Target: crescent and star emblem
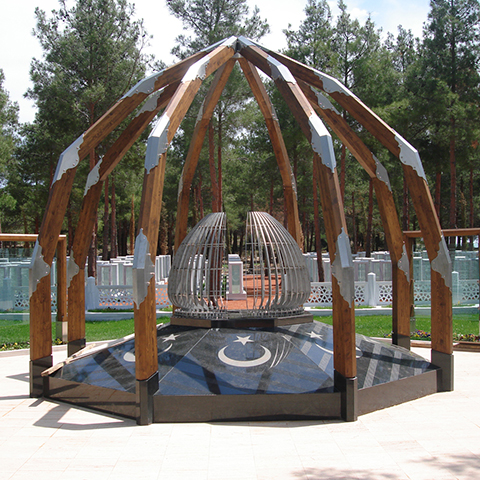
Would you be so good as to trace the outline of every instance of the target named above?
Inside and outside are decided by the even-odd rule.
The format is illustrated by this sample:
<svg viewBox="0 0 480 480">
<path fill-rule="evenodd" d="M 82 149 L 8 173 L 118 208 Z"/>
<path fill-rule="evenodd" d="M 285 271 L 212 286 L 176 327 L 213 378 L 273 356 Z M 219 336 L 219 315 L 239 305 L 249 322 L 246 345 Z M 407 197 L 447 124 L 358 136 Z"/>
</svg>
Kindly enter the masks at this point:
<svg viewBox="0 0 480 480">
<path fill-rule="evenodd" d="M 333 350 L 328 349 L 316 343 L 314 344 L 320 349 L 331 355 L 335 354 L 334 353 Z M 318 338 L 324 341 L 323 335 L 315 333 L 313 331 L 309 334 L 312 339 Z M 357 347 L 356 348 L 356 358 L 360 358 L 363 354 L 362 350 Z"/>
<path fill-rule="evenodd" d="M 321 341 L 325 341 L 325 340 L 321 334 L 318 334 L 312 331 L 310 334 L 309 333 L 311 339 L 315 339 L 317 338 L 323 340 Z M 317 343 L 314 344 L 320 349 L 331 355 L 333 355 L 333 351 L 322 346 Z"/>
<path fill-rule="evenodd" d="M 127 362 L 135 363 L 135 355 L 133 352 L 129 351 L 123 355 L 123 359 Z M 170 334 L 169 336 L 164 338 L 162 343 L 168 342 L 168 341 L 172 342 L 176 340 L 176 338 L 180 335 Z M 167 347 L 160 352 L 160 354 L 167 352 L 172 348 L 173 343 L 170 343 Z"/>
<path fill-rule="evenodd" d="M 231 358 L 226 355 L 225 350 L 229 347 L 227 346 L 223 347 L 218 353 L 218 358 L 224 363 L 231 366 L 243 368 L 253 367 L 262 365 L 269 361 L 272 355 L 270 351 L 262 345 L 261 346 L 264 352 L 264 354 L 260 357 L 255 359 L 249 360 L 236 360 Z M 248 343 L 253 343 L 254 341 L 250 339 L 250 336 L 242 337 L 237 335 L 237 340 L 234 340 L 234 342 L 242 343 L 244 346 Z"/>
</svg>

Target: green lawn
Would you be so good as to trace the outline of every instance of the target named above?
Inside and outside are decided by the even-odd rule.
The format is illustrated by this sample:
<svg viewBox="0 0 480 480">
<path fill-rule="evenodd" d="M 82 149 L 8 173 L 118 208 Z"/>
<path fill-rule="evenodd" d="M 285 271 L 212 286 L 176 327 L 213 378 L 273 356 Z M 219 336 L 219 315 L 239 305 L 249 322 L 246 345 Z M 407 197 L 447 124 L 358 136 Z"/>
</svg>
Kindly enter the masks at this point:
<svg viewBox="0 0 480 480">
<path fill-rule="evenodd" d="M 134 332 L 134 322 L 132 318 L 127 320 L 86 322 L 86 342 L 107 340 L 121 338 Z M 28 348 L 29 336 L 29 326 L 28 322 L 0 319 L 0 350 L 15 348 Z M 375 315 L 373 316 L 356 316 L 356 332 L 371 337 L 386 337 L 392 332 L 392 320 L 390 315 Z M 479 320 L 478 315 L 454 315 L 453 322 L 454 339 L 459 339 L 459 336 L 479 335 Z M 416 318 L 416 329 L 425 332 L 430 332 L 430 317 L 421 316 Z M 332 316 L 316 317 L 314 319 L 332 325 Z M 52 341 L 55 342 L 55 324 L 52 324 Z M 158 324 L 167 321 L 168 317 L 158 319 Z"/>
<path fill-rule="evenodd" d="M 134 332 L 134 318 L 125 320 L 86 322 L 86 342 L 108 340 L 124 337 Z M 0 350 L 4 350 L 14 348 L 28 348 L 29 336 L 29 322 L 16 321 L 0 319 Z M 52 341 L 55 342 L 55 325 L 52 321 Z M 157 323 L 162 323 L 168 320 L 168 317 L 157 319 Z"/>
<path fill-rule="evenodd" d="M 370 316 L 356 316 L 356 333 L 372 337 L 384 337 L 389 335 L 392 330 L 392 317 L 389 315 L 374 315 Z M 462 315 L 453 315 L 453 326 L 454 340 L 460 336 L 474 335 L 479 336 L 479 316 L 474 314 Z M 416 316 L 416 330 L 429 333 L 431 330 L 430 317 L 426 316 Z M 315 319 L 327 324 L 332 325 L 332 316 L 322 317 L 315 317 Z"/>
</svg>

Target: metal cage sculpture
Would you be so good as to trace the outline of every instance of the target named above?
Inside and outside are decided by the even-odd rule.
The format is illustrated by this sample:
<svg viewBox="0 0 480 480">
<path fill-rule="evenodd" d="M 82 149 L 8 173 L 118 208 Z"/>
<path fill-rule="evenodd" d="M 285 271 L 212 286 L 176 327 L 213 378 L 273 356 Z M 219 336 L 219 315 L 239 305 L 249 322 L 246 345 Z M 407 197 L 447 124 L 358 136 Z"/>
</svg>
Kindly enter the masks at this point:
<svg viewBox="0 0 480 480">
<path fill-rule="evenodd" d="M 298 246 L 293 238 L 288 232 L 276 219 L 264 212 L 249 212 L 247 220 L 247 240 L 245 257 L 250 259 L 251 270 L 247 271 L 246 275 L 247 285 L 250 278 L 252 280 L 253 312 L 263 312 L 267 315 L 274 311 L 277 315 L 296 314 L 303 313 L 303 305 L 308 299 L 310 295 L 310 281 L 304 258 Z"/>
<path fill-rule="evenodd" d="M 300 315 L 304 314 L 303 304 L 308 300 L 310 293 L 310 281 L 304 258 L 295 240 L 279 222 L 267 213 L 261 212 L 249 212 L 247 218 L 247 231 L 245 249 L 244 283 L 246 287 L 246 293 L 244 301 L 229 302 L 227 298 L 227 283 L 233 280 L 226 275 L 225 245 L 226 217 L 224 213 L 212 213 L 203 218 L 190 232 L 180 246 L 175 256 L 170 273 L 168 287 L 169 298 L 176 308 L 175 316 L 180 317 L 224 320 L 243 318 L 282 317 Z"/>
<path fill-rule="evenodd" d="M 226 218 L 224 213 L 211 213 L 205 217 L 194 227 L 181 244 L 174 258 L 169 275 L 168 290 L 169 298 L 173 305 L 178 308 L 176 315 L 188 314 L 194 316 L 208 317 L 217 314 L 225 309 L 224 295 L 222 295 L 222 286 L 224 278 L 223 270 L 225 234 L 226 228 Z"/>
</svg>

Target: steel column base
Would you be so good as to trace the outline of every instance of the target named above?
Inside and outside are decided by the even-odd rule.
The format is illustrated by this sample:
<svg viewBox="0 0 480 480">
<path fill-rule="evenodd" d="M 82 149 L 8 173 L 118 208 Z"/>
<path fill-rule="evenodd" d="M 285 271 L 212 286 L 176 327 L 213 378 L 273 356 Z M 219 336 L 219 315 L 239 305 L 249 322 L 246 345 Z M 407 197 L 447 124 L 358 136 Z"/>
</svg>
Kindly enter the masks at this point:
<svg viewBox="0 0 480 480">
<path fill-rule="evenodd" d="M 138 425 L 148 425 L 153 423 L 154 415 L 154 402 L 153 395 L 158 391 L 159 385 L 159 378 L 158 371 L 149 378 L 145 380 L 136 380 L 136 419 Z"/>
<path fill-rule="evenodd" d="M 86 340 L 86 338 L 79 339 L 68 342 L 67 353 L 69 357 L 73 355 L 84 348 L 85 348 L 86 344 Z"/>
<path fill-rule="evenodd" d="M 453 354 L 448 354 L 431 349 L 431 363 L 440 368 L 437 372 L 437 391 L 441 392 L 454 391 L 454 359 Z"/>
<path fill-rule="evenodd" d="M 411 346 L 410 337 L 408 336 L 395 333 L 393 333 L 392 338 L 392 344 L 405 348 L 409 350 Z"/>
<path fill-rule="evenodd" d="M 341 394 L 341 415 L 342 419 L 349 422 L 356 421 L 358 417 L 358 384 L 357 377 L 349 378 L 345 377 L 335 370 L 334 373 L 334 383 L 335 387 Z"/>
<path fill-rule="evenodd" d="M 48 394 L 48 382 L 49 378 L 41 375 L 43 371 L 53 366 L 53 359 L 51 355 L 45 357 L 33 360 L 30 360 L 29 372 L 30 374 L 30 397 L 35 398 L 41 397 Z"/>
</svg>

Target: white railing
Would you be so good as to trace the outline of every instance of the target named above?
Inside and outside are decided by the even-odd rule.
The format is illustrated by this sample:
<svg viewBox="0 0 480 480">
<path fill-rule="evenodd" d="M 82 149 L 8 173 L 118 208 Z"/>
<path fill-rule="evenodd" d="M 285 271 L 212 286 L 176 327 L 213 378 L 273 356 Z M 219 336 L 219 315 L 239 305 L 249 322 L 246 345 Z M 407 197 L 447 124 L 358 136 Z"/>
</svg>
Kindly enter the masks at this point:
<svg viewBox="0 0 480 480">
<path fill-rule="evenodd" d="M 355 282 L 355 306 L 391 306 L 393 301 L 393 293 L 392 282 L 384 281 L 376 281 L 375 276 L 372 272 L 369 276 L 369 282 Z M 452 297 L 452 305 L 473 304 L 479 303 L 479 280 L 459 280 L 454 274 L 453 278 Z M 311 294 L 306 306 L 332 306 L 332 286 L 331 282 L 311 282 Z M 430 305 L 431 301 L 431 285 L 429 281 L 414 281 L 414 301 L 415 305 Z"/>
<path fill-rule="evenodd" d="M 91 276 L 87 281 L 85 295 L 85 305 L 87 310 L 110 309 L 121 310 L 134 308 L 133 291 L 133 286 L 115 285 L 95 285 L 95 279 Z M 168 297 L 166 284 L 156 284 L 156 308 L 160 309 L 171 305 Z"/>
<path fill-rule="evenodd" d="M 131 257 L 126 257 L 107 264 L 101 264 L 100 269 L 102 280 L 96 286 L 94 278 L 88 278 L 86 282 L 86 306 L 87 310 L 104 309 L 130 309 L 134 308 L 133 299 L 133 288 L 130 283 L 126 284 L 121 284 L 125 280 L 131 278 Z M 19 262 L 14 266 L 4 263 L 1 273 L 5 275 L 0 290 L 0 310 L 7 311 L 16 311 L 29 310 L 28 266 L 23 262 Z M 385 306 L 392 305 L 393 295 L 391 281 L 377 281 L 378 276 L 373 272 L 369 272 L 367 276 L 367 281 L 355 281 L 355 305 L 360 306 Z M 453 271 L 452 276 L 452 305 L 479 304 L 479 279 L 462 279 L 463 275 Z M 332 282 L 311 282 L 311 294 L 306 306 L 332 306 Z M 414 279 L 414 301 L 416 305 L 431 305 L 431 285 L 429 279 Z M 162 281 L 157 283 L 156 308 L 163 308 L 170 305 L 167 293 L 167 287 L 166 282 Z M 168 275 L 170 267 L 170 256 L 158 256 L 156 262 L 156 277 L 161 279 Z M 56 286 L 52 285 L 51 304 L 52 312 L 56 312 Z M 113 279 L 120 280 L 120 284 L 109 284 Z"/>
<path fill-rule="evenodd" d="M 133 309 L 133 287 L 121 285 L 95 285 L 93 278 L 86 284 L 86 310 L 107 309 Z M 387 306 L 392 305 L 393 298 L 392 283 L 385 281 L 376 281 L 374 273 L 370 275 L 371 282 L 355 282 L 355 306 Z M 479 303 L 479 280 L 459 280 L 453 283 L 452 294 L 452 305 L 473 304 Z M 311 295 L 305 306 L 332 306 L 332 282 L 311 282 Z M 12 287 L 13 301 L 9 301 L 9 307 L 2 310 L 29 310 L 29 287 Z M 414 299 L 416 305 L 431 305 L 431 286 L 429 281 L 414 281 Z M 156 305 L 158 309 L 164 308 L 171 305 L 167 296 L 167 284 L 156 284 Z M 56 311 L 56 287 L 52 287 L 52 312 Z"/>
</svg>

